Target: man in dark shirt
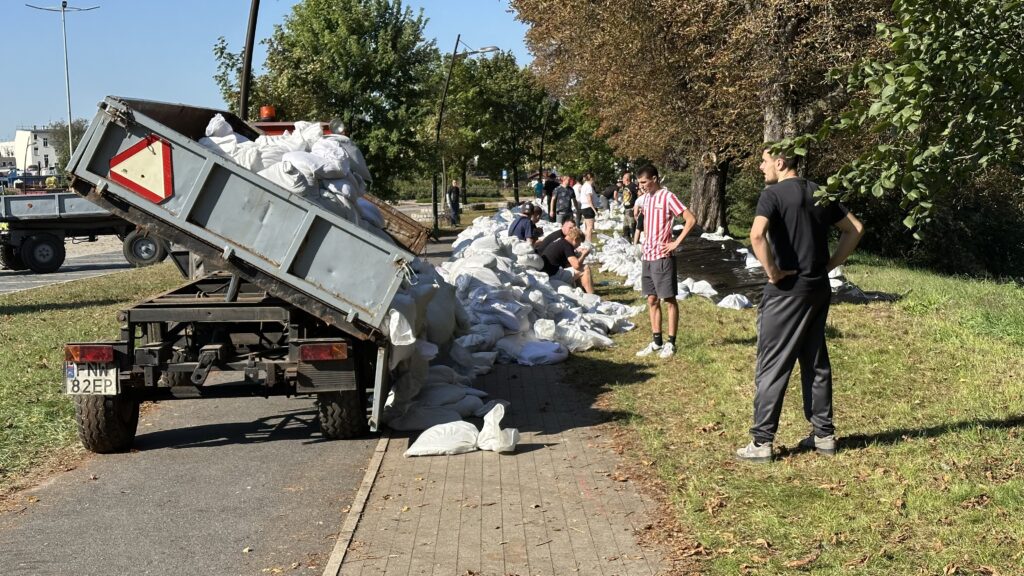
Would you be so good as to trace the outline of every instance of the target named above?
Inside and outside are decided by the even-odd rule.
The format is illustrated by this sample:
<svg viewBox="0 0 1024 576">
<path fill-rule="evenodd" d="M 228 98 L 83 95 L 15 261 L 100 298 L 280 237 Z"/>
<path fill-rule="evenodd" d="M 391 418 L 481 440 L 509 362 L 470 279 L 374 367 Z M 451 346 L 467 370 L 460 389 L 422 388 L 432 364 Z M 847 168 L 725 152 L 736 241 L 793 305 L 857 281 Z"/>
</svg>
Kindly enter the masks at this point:
<svg viewBox="0 0 1024 576">
<path fill-rule="evenodd" d="M 508 236 L 514 236 L 531 244 L 535 242 L 537 229 L 536 225 L 541 213 L 540 209 L 531 203 L 525 203 L 521 209 L 520 213 L 510 225 L 508 232 Z"/>
<path fill-rule="evenodd" d="M 570 285 L 579 285 L 588 293 L 593 293 L 593 286 L 589 267 L 583 264 L 584 253 L 581 257 L 576 251 L 582 242 L 583 234 L 579 229 L 574 227 L 567 231 L 564 238 L 556 239 L 549 243 L 541 254 L 544 264 L 542 270 L 552 278 Z"/>
<path fill-rule="evenodd" d="M 812 428 L 811 435 L 798 443 L 800 448 L 830 455 L 835 454 L 836 446 L 832 416 L 832 377 L 825 337 L 825 329 L 831 296 L 827 272 L 844 263 L 863 235 L 862 223 L 839 202 L 819 207 L 814 196 L 818 185 L 796 175 L 797 157 L 774 155 L 765 149 L 760 167 L 768 185 L 761 193 L 750 235 L 752 247 L 768 278 L 758 312 L 758 333 L 753 426 L 749 429 L 753 440 L 735 453 L 738 459 L 755 462 L 771 461 L 773 440 L 778 427 L 785 392 L 795 361 L 800 362 L 804 413 Z M 829 256 L 828 233 L 833 225 L 842 232 L 835 252 Z"/>
<path fill-rule="evenodd" d="M 451 186 L 447 192 L 447 198 L 449 206 L 449 212 L 450 224 L 453 226 L 459 225 L 460 221 L 460 197 L 461 191 L 456 180 L 452 180 Z"/>
<path fill-rule="evenodd" d="M 554 190 L 550 199 L 549 212 L 554 222 L 563 223 L 567 220 L 574 219 L 574 211 L 579 212 L 579 204 L 574 191 L 570 183 L 571 178 L 567 176 L 563 176 L 561 185 Z"/>
</svg>

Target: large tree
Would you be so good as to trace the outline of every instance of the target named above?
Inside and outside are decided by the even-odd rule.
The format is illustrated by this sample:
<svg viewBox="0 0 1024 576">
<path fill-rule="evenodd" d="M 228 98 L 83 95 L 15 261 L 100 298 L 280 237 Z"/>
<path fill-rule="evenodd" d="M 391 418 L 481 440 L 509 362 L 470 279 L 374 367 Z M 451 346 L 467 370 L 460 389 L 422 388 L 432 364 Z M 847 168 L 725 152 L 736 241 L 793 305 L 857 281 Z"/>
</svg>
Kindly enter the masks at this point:
<svg viewBox="0 0 1024 576">
<path fill-rule="evenodd" d="M 694 170 L 692 208 L 703 216 L 700 223 L 707 229 L 723 225 L 725 180 L 730 163 L 750 155 L 760 141 L 780 139 L 817 126 L 829 111 L 842 104 L 846 96 L 839 83 L 828 79 L 828 70 L 849 65 L 878 46 L 873 34 L 875 22 L 885 18 L 887 0 L 844 2 L 836 0 L 569 0 L 555 4 L 544 0 L 511 0 L 521 19 L 531 25 L 527 38 L 537 57 L 536 65 L 553 91 L 580 93 L 595 103 L 595 113 L 617 153 L 683 165 L 687 159 Z M 579 31 L 563 31 L 565 21 L 586 23 Z"/>
<path fill-rule="evenodd" d="M 393 180 L 421 170 L 423 160 L 429 157 L 419 130 L 436 103 L 433 80 L 438 57 L 433 41 L 427 41 L 423 34 L 425 22 L 422 12 L 415 14 L 399 0 L 304 0 L 295 5 L 291 13 L 267 41 L 268 54 L 264 73 L 253 77 L 253 109 L 245 112 L 250 118 L 259 104 L 275 104 L 284 119 L 342 120 L 351 134 L 361 145 L 374 178 L 375 193 L 389 197 Z M 235 106 L 240 57 L 228 51 L 222 39 L 214 50 L 221 65 L 217 79 L 227 104 Z"/>
</svg>

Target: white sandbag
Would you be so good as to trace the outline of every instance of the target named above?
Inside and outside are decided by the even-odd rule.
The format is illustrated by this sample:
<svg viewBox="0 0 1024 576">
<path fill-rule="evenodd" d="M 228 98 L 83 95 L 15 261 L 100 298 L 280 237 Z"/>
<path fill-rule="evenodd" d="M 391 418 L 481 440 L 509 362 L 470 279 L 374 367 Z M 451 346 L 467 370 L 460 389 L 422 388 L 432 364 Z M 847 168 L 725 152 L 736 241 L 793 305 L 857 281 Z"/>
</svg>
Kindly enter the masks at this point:
<svg viewBox="0 0 1024 576">
<path fill-rule="evenodd" d="M 557 340 L 566 346 L 570 352 L 576 352 L 585 351 L 593 348 L 606 348 L 613 345 L 613 341 L 607 337 L 595 332 L 588 332 L 572 325 L 566 325 L 557 327 Z"/>
<path fill-rule="evenodd" d="M 333 159 L 326 159 L 311 153 L 303 151 L 295 151 L 286 153 L 282 157 L 282 161 L 289 162 L 301 171 L 311 180 L 316 179 L 327 179 L 345 178 L 347 171 L 341 162 Z"/>
<path fill-rule="evenodd" d="M 719 307 L 734 309 L 738 310 L 752 307 L 752 304 L 746 296 L 739 294 L 731 294 L 722 299 L 718 304 Z"/>
<path fill-rule="evenodd" d="M 542 257 L 536 253 L 531 253 L 527 254 L 517 255 L 516 262 L 519 266 L 535 270 L 542 270 L 544 265 Z"/>
<path fill-rule="evenodd" d="M 710 298 L 718 294 L 714 289 L 709 282 L 702 280 L 694 282 L 690 290 L 694 294 Z"/>
<path fill-rule="evenodd" d="M 253 142 L 245 142 L 238 145 L 229 155 L 234 162 L 247 170 L 254 172 L 258 172 L 263 169 L 263 163 L 260 150 Z"/>
<path fill-rule="evenodd" d="M 548 319 L 538 319 L 533 325 L 533 332 L 536 337 L 541 340 L 555 341 L 557 332 L 557 327 L 555 321 Z"/>
<path fill-rule="evenodd" d="M 384 218 L 379 208 L 369 201 L 363 198 L 359 198 L 357 201 L 357 205 L 363 217 L 363 219 L 378 228 L 384 228 Z"/>
<path fill-rule="evenodd" d="M 208 137 L 223 137 L 231 135 L 233 133 L 233 129 L 221 113 L 217 113 L 210 120 L 205 130 L 205 135 Z"/>
<path fill-rule="evenodd" d="M 229 156 L 237 147 L 241 143 L 249 142 L 245 137 L 234 133 L 224 136 L 203 137 L 199 139 L 198 143 L 208 149 L 216 151 Z"/>
<path fill-rule="evenodd" d="M 330 178 L 326 178 L 322 176 L 318 176 L 326 189 L 333 193 L 346 198 L 356 199 L 360 198 L 364 195 L 365 191 L 364 187 L 358 184 L 354 179 L 349 176 Z"/>
<path fill-rule="evenodd" d="M 483 400 L 478 396 L 466 394 L 461 400 L 452 404 L 446 405 L 443 407 L 453 409 L 460 414 L 464 419 L 475 415 L 477 411 L 481 410 L 483 408 L 484 404 Z"/>
<path fill-rule="evenodd" d="M 482 352 L 476 352 L 471 354 L 473 360 L 473 364 L 476 370 L 476 375 L 481 375 L 489 373 L 492 369 L 498 354 L 496 351 L 486 351 Z"/>
<path fill-rule="evenodd" d="M 296 121 L 294 125 L 295 130 L 292 137 L 300 137 L 305 144 L 304 150 L 308 150 L 318 141 L 323 138 L 323 129 L 320 122 Z"/>
<path fill-rule="evenodd" d="M 306 176 L 299 170 L 288 162 L 280 162 L 270 167 L 259 171 L 258 175 L 263 177 L 291 193 L 306 196 L 313 192 L 316 189 Z"/>
<path fill-rule="evenodd" d="M 481 450 L 487 450 L 501 453 L 501 452 L 513 452 L 520 439 L 519 431 L 514 428 L 501 429 L 500 425 L 505 413 L 505 406 L 498 404 L 484 416 L 484 425 L 477 438 L 477 447 Z"/>
<path fill-rule="evenodd" d="M 464 386 L 463 388 L 466 393 L 472 395 L 477 396 L 483 398 L 489 395 L 487 392 L 468 386 Z"/>
<path fill-rule="evenodd" d="M 422 405 L 427 406 L 439 406 L 456 403 L 467 395 L 465 387 L 452 384 L 446 385 L 430 386 L 422 389 L 415 399 Z"/>
<path fill-rule="evenodd" d="M 387 423 L 390 428 L 400 431 L 409 431 L 426 430 L 435 425 L 461 421 L 461 416 L 456 411 L 438 406 L 424 406 L 417 403 L 413 405 L 403 414 Z"/>
<path fill-rule="evenodd" d="M 433 426 L 424 431 L 410 447 L 405 451 L 404 456 L 454 455 L 475 451 L 478 432 L 473 424 L 462 421 L 457 421 Z"/>
<path fill-rule="evenodd" d="M 528 366 L 557 364 L 563 362 L 568 358 L 569 352 L 560 342 L 542 341 L 528 341 L 520 348 L 520 352 L 517 359 L 520 364 Z"/>
<path fill-rule="evenodd" d="M 369 171 L 364 157 L 357 145 L 347 136 L 331 134 L 324 138 L 336 141 L 345 151 L 350 159 L 350 168 L 353 173 L 361 177 L 367 184 L 372 183 L 373 179 Z"/>
<path fill-rule="evenodd" d="M 436 357 L 438 353 L 438 346 L 426 340 L 418 339 L 415 344 L 417 352 L 419 355 L 429 361 Z"/>
<path fill-rule="evenodd" d="M 496 406 L 500 404 L 507 410 L 510 406 L 512 404 L 508 401 L 500 399 L 493 399 L 482 405 L 473 415 L 477 417 L 484 417 L 488 413 Z"/>
<path fill-rule="evenodd" d="M 475 324 L 470 327 L 470 333 L 466 335 L 456 338 L 454 341 L 471 352 L 475 352 L 492 350 L 496 342 L 505 336 L 505 330 L 500 324 Z"/>
<path fill-rule="evenodd" d="M 386 323 L 386 335 L 392 344 L 399 345 L 409 345 L 416 342 L 416 332 L 414 328 L 417 318 L 417 310 L 415 301 L 409 294 L 399 292 L 394 297 L 391 308 L 388 312 Z"/>
</svg>

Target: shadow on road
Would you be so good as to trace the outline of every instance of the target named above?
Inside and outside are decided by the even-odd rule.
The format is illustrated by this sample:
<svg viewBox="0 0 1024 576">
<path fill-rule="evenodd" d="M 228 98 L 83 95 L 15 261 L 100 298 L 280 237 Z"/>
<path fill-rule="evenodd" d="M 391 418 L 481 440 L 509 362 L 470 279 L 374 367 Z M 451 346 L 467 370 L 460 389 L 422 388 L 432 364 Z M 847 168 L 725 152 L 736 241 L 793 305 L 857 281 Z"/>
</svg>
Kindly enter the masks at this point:
<svg viewBox="0 0 1024 576">
<path fill-rule="evenodd" d="M 139 451 L 155 450 L 165 448 L 200 448 L 239 444 L 248 444 L 287 440 L 308 440 L 305 444 L 319 443 L 326 440 L 320 433 L 316 410 L 310 409 L 297 409 L 247 422 L 207 424 L 139 434 L 132 445 Z"/>
</svg>

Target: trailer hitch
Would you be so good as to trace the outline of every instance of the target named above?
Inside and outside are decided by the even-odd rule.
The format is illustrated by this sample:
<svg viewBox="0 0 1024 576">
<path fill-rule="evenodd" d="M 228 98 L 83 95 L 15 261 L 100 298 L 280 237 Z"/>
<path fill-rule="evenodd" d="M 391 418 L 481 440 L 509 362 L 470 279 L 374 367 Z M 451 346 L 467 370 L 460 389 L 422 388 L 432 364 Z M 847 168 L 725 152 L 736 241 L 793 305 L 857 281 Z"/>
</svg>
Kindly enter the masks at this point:
<svg viewBox="0 0 1024 576">
<path fill-rule="evenodd" d="M 215 363 L 219 362 L 222 356 L 223 349 L 223 345 L 218 344 L 202 346 L 198 358 L 198 365 L 194 370 L 190 378 L 192 383 L 197 386 L 202 386 L 207 378 L 209 372 Z"/>
</svg>

